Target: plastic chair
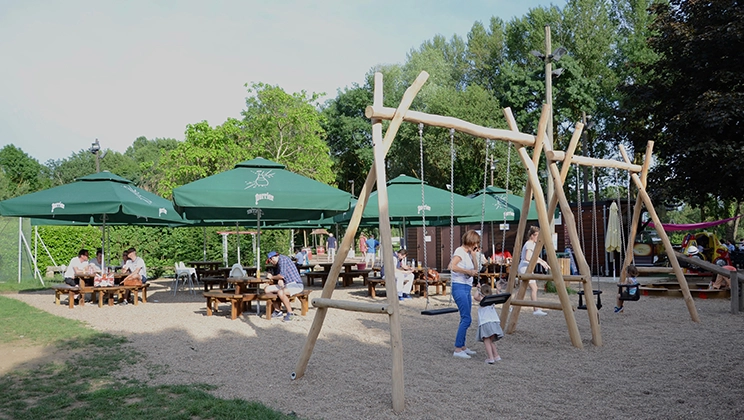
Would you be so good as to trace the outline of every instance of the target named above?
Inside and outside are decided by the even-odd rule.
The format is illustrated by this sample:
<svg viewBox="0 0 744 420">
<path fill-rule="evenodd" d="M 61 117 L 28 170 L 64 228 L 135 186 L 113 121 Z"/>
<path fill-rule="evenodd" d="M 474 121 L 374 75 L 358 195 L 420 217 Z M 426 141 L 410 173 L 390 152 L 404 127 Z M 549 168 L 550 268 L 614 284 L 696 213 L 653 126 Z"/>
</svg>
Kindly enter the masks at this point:
<svg viewBox="0 0 744 420">
<path fill-rule="evenodd" d="M 242 278 L 247 277 L 247 274 L 243 268 L 240 264 L 237 263 L 232 266 L 229 276 L 229 277 L 238 278 Z"/>
<path fill-rule="evenodd" d="M 195 292 L 194 287 L 193 280 L 196 276 L 196 269 L 191 267 L 186 267 L 183 262 L 178 262 L 175 266 L 175 276 L 173 289 L 174 291 L 174 296 L 177 294 L 179 281 L 183 281 L 184 288 L 188 282 L 191 293 L 194 294 Z"/>
</svg>

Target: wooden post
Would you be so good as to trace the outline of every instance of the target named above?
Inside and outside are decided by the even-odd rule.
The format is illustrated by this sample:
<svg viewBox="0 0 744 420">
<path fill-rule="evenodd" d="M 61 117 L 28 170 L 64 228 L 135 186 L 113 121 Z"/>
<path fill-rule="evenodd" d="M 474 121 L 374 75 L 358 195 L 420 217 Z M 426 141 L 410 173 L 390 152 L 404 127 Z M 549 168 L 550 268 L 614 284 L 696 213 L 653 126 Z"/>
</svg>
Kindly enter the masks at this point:
<svg viewBox="0 0 744 420">
<path fill-rule="evenodd" d="M 328 278 L 337 278 L 339 274 L 344 260 L 354 240 L 355 235 L 361 221 L 363 211 L 376 180 L 376 171 L 374 165 L 370 170 L 359 194 L 359 198 L 348 227 L 339 249 L 336 260 L 330 270 Z M 407 111 L 416 95 L 428 78 L 428 73 L 422 71 L 412 85 L 407 89 L 382 141 L 385 154 L 389 151 L 392 142 L 403 120 L 403 116 Z M 310 330 L 302 352 L 292 375 L 292 379 L 299 378 L 303 376 L 323 324 L 328 308 L 323 306 L 317 310 Z M 382 73 L 375 73 L 374 103 L 382 106 Z M 335 281 L 326 281 L 321 298 L 331 298 L 335 286 Z M 378 130 L 381 137 L 382 121 L 378 119 L 373 121 L 373 133 Z M 402 387 L 403 383 L 401 377 L 398 407 L 402 410 L 404 395 Z M 394 409 L 396 409 L 396 397 L 394 396 Z M 396 392 L 395 385 L 393 391 Z"/>
<path fill-rule="evenodd" d="M 731 314 L 738 314 L 742 308 L 741 300 L 742 300 L 740 295 L 741 291 L 741 285 L 737 271 L 731 271 L 730 280 L 731 306 Z"/>
<path fill-rule="evenodd" d="M 536 165 L 532 161 L 524 148 L 519 148 L 519 154 L 524 166 L 527 168 L 528 180 L 532 185 L 534 193 L 536 207 L 541 228 L 540 233 L 544 242 L 549 265 L 556 267 L 560 266 L 552 240 L 550 230 L 550 221 L 548 217 L 545 201 L 539 182 Z M 553 270 L 553 277 L 568 329 L 570 338 L 573 345 L 578 348 L 583 348 L 580 335 L 563 278 L 561 270 Z"/>
<path fill-rule="evenodd" d="M 621 269 L 619 279 L 620 283 L 625 283 L 626 279 L 626 268 L 630 265 L 633 260 L 633 252 L 635 237 L 637 233 L 642 207 L 642 201 L 638 199 L 638 195 L 637 195 L 631 222 L 630 220 L 631 228 L 627 236 L 626 256 Z M 640 175 L 643 186 L 645 188 L 647 184 L 648 171 L 651 163 L 652 157 L 653 142 L 648 142 L 644 159 L 644 161 Z"/>
<path fill-rule="evenodd" d="M 631 178 L 638 189 L 638 196 L 642 199 L 651 218 L 654 223 L 654 227 L 661 239 L 680 286 L 684 299 L 692 320 L 695 322 L 700 322 L 698 314 L 686 280 L 673 249 L 672 245 L 668 237 L 656 212 L 652 202 L 644 187 L 643 183 L 636 173 L 631 173 Z M 620 151 L 626 161 L 629 162 L 629 158 L 623 146 L 620 144 Z"/>
</svg>

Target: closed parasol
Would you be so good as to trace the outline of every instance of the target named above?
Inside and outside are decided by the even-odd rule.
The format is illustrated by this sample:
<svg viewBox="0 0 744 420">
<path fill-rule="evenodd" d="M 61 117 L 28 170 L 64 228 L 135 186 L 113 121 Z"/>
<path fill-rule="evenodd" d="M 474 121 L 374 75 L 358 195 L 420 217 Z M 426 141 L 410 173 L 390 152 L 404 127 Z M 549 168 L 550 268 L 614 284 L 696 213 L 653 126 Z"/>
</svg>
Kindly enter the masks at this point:
<svg viewBox="0 0 744 420">
<path fill-rule="evenodd" d="M 607 226 L 605 234 L 605 248 L 607 252 L 621 251 L 622 245 L 622 236 L 619 210 L 617 205 L 614 201 L 610 207 L 610 212 Z"/>
</svg>

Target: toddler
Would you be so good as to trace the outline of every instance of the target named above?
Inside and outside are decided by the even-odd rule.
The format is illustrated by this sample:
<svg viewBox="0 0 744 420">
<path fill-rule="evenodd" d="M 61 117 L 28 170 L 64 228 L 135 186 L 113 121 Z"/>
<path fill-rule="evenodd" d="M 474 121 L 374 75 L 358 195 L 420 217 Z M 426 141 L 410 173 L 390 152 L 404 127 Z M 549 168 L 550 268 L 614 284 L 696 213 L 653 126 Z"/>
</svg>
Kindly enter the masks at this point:
<svg viewBox="0 0 744 420">
<path fill-rule="evenodd" d="M 625 284 L 634 285 L 638 285 L 637 277 L 639 273 L 638 269 L 632 264 L 627 267 L 626 272 Z M 614 313 L 622 313 L 624 309 L 624 302 L 620 298 L 620 293 L 618 293 L 616 304 L 614 309 Z M 639 292 L 637 287 L 627 288 L 629 294 L 632 295 Z"/>
<path fill-rule="evenodd" d="M 494 305 L 484 306 L 478 306 L 478 332 L 477 339 L 485 344 L 487 356 L 486 363 L 493 364 L 501 359 L 498 354 L 495 342 L 503 337 L 503 332 L 500 326 L 500 320 Z M 492 293 L 490 284 L 482 284 L 480 288 L 476 288 L 476 294 L 474 298 L 478 303 L 485 297 Z"/>
</svg>

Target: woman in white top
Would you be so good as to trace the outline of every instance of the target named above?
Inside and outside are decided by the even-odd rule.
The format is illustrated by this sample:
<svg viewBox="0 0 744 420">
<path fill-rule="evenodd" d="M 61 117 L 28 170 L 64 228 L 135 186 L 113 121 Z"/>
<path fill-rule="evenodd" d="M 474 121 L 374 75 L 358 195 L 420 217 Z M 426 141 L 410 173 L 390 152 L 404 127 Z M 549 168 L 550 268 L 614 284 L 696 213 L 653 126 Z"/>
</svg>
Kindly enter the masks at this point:
<svg viewBox="0 0 744 420">
<path fill-rule="evenodd" d="M 518 273 L 523 274 L 526 272 L 535 249 L 540 229 L 536 226 L 531 226 L 528 233 L 528 239 L 523 246 L 521 251 L 520 260 L 518 268 Z M 531 299 L 536 302 L 537 299 L 537 291 L 538 289 L 536 280 L 530 280 L 529 284 L 531 291 Z M 533 314 L 537 316 L 545 316 L 547 313 L 537 308 L 533 307 Z M 549 265 L 542 259 L 538 257 L 537 262 L 547 270 L 550 269 Z"/>
<path fill-rule="evenodd" d="M 473 285 L 473 277 L 478 274 L 474 264 L 474 259 L 473 250 L 480 242 L 480 236 L 475 230 L 469 230 L 462 236 L 462 245 L 456 249 L 449 265 L 451 276 L 451 292 L 460 314 L 460 321 L 455 342 L 454 357 L 469 359 L 474 352 L 465 346 L 467 329 L 470 327 L 472 320 L 471 314 L 472 302 L 471 289 Z"/>
</svg>

